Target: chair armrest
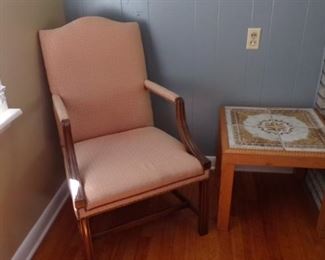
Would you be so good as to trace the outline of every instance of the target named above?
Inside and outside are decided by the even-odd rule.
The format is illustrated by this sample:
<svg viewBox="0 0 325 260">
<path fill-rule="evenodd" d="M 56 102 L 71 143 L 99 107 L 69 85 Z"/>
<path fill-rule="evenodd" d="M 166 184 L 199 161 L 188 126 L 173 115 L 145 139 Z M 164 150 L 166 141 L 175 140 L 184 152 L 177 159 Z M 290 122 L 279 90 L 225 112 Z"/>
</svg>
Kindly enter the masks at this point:
<svg viewBox="0 0 325 260">
<path fill-rule="evenodd" d="M 197 158 L 200 162 L 204 170 L 207 170 L 211 168 L 211 161 L 205 157 L 205 156 L 200 150 L 197 145 L 193 142 L 188 126 L 186 120 L 185 107 L 183 98 L 180 97 L 176 99 L 176 120 L 178 132 L 183 143 L 188 151 L 189 152 Z"/>
<path fill-rule="evenodd" d="M 61 124 L 66 120 L 67 120 L 69 121 L 69 117 L 65 106 L 60 96 L 54 94 L 53 96 L 52 94 L 52 99 L 54 107 L 54 111 L 58 119 Z"/>
<path fill-rule="evenodd" d="M 145 88 L 149 90 L 151 92 L 161 97 L 170 102 L 171 102 L 175 103 L 177 98 L 180 96 L 160 85 L 149 80 L 145 80 L 144 84 Z"/>
<path fill-rule="evenodd" d="M 190 153 L 198 159 L 204 170 L 211 169 L 211 161 L 207 159 L 197 146 L 193 141 L 186 121 L 185 107 L 183 98 L 171 91 L 149 80 L 145 80 L 144 84 L 146 88 L 151 92 L 158 95 L 166 100 L 175 104 L 176 108 L 176 117 L 177 127 L 178 133 L 182 142 L 185 146 L 188 152 Z"/>
<path fill-rule="evenodd" d="M 69 187 L 75 209 L 80 209 L 86 207 L 86 199 L 82 183 L 80 176 L 76 158 L 72 136 L 70 120 L 65 106 L 60 96 L 56 95 L 52 95 L 52 98 L 54 109 L 55 114 L 59 122 L 59 126 L 57 126 L 61 128 L 63 134 L 64 142 L 63 152 L 66 172 Z"/>
</svg>

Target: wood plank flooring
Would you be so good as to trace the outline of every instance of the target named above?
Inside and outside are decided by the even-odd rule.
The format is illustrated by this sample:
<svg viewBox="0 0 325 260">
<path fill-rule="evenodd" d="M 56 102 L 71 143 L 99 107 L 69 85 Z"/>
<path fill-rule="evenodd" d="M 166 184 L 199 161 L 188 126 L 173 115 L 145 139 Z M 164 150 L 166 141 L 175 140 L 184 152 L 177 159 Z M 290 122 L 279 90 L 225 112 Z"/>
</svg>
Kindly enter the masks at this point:
<svg viewBox="0 0 325 260">
<path fill-rule="evenodd" d="M 238 173 L 235 178 L 234 195 L 230 232 L 220 232 L 216 230 L 216 213 L 217 179 L 214 174 L 210 180 L 211 195 L 210 200 L 210 231 L 208 235 L 200 237 L 197 232 L 197 218 L 190 210 L 186 209 L 150 223 L 127 230 L 113 233 L 95 239 L 94 248 L 97 259 L 140 259 L 165 260 L 169 259 L 236 260 L 325 260 L 325 240 L 319 239 L 315 229 L 318 212 L 303 184 L 299 179 L 292 175 L 260 173 Z M 34 257 L 35 260 L 44 259 L 84 259 L 82 243 L 80 238 L 70 200 L 65 205 Z M 92 223 L 94 229 L 98 230 L 106 226 L 114 225 L 167 206 L 176 202 L 172 195 L 165 195 L 160 197 L 121 209 L 107 215 L 103 215 L 95 218 Z M 197 186 L 191 186 L 182 191 L 196 202 Z"/>
</svg>

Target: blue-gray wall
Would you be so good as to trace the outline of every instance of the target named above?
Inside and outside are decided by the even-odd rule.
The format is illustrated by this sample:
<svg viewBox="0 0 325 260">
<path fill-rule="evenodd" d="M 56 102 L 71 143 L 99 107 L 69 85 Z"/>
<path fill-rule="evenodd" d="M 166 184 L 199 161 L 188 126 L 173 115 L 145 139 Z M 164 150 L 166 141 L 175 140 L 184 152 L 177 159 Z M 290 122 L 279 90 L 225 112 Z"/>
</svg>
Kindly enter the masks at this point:
<svg viewBox="0 0 325 260">
<path fill-rule="evenodd" d="M 217 132 L 217 111 L 220 105 L 262 105 L 291 106 L 312 106 L 319 76 L 322 53 L 325 43 L 325 0 L 66 0 L 66 13 L 69 20 L 86 15 L 97 15 L 119 20 L 135 20 L 141 23 L 149 73 L 150 78 L 181 94 L 186 99 L 188 121 L 195 140 L 206 154 L 214 155 Z M 167 130 L 173 132 L 172 109 L 159 100 L 155 100 L 158 125 Z M 245 50 L 247 27 L 263 27 L 261 47 L 258 51 L 249 51 Z"/>
</svg>

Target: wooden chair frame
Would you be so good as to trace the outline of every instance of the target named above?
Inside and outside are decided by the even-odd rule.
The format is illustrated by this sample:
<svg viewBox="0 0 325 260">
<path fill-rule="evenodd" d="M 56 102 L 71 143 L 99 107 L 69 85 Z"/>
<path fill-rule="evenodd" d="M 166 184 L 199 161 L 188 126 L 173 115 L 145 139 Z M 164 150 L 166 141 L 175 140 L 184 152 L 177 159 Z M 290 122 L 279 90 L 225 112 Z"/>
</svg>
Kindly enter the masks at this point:
<svg viewBox="0 0 325 260">
<path fill-rule="evenodd" d="M 110 229 L 96 234 L 92 234 L 89 219 L 91 217 L 80 217 L 79 213 L 80 209 L 86 211 L 87 202 L 81 178 L 79 173 L 72 135 L 70 120 L 65 106 L 60 96 L 54 94 L 52 98 L 58 126 L 63 138 L 63 152 L 67 177 L 72 197 L 73 204 L 76 214 L 78 220 L 79 228 L 85 247 L 87 259 L 93 259 L 94 255 L 92 239 L 111 231 L 119 230 L 140 224 L 168 214 L 176 210 L 188 207 L 192 209 L 198 216 L 198 234 L 203 235 L 208 234 L 208 213 L 209 203 L 208 178 L 199 182 L 199 205 L 197 210 L 182 194 L 175 190 L 172 193 L 181 200 L 181 204 L 154 214 Z M 202 154 L 192 140 L 189 129 L 186 122 L 185 107 L 183 98 L 169 90 L 159 85 L 148 80 L 145 80 L 144 87 L 151 92 L 174 104 L 176 112 L 177 127 L 180 138 L 187 151 L 198 159 L 205 173 L 203 174 L 208 174 L 212 163 Z"/>
</svg>

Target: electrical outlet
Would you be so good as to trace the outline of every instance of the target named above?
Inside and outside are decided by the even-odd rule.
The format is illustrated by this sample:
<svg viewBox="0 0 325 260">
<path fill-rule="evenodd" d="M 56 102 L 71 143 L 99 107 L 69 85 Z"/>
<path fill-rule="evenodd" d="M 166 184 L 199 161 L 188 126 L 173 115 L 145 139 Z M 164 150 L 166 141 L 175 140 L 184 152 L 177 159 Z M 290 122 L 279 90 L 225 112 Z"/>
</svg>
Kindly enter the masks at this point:
<svg viewBox="0 0 325 260">
<path fill-rule="evenodd" d="M 246 49 L 252 50 L 256 50 L 259 49 L 261 33 L 261 28 L 248 28 L 247 38 Z"/>
</svg>

